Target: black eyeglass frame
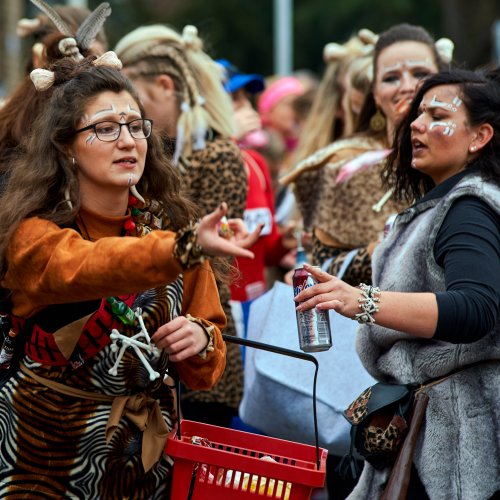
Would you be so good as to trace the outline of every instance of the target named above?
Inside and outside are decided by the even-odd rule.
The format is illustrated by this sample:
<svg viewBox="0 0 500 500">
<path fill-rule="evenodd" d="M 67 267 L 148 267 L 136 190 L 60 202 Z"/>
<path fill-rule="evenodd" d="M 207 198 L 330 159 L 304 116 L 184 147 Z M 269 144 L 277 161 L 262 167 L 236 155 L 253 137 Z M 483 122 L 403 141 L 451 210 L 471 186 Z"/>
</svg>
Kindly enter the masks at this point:
<svg viewBox="0 0 500 500">
<path fill-rule="evenodd" d="M 126 126 L 132 138 L 136 140 L 143 140 L 148 138 L 151 134 L 153 127 L 153 122 L 151 119 L 143 118 L 137 118 L 126 123 L 122 123 L 111 120 L 104 120 L 88 126 L 82 128 L 75 131 L 75 135 L 76 134 L 89 130 L 93 130 L 98 140 L 102 142 L 114 142 L 118 140 L 121 134 L 122 127 Z M 104 123 L 112 123 L 120 126 L 118 135 L 114 139 L 110 140 L 103 140 L 99 135 L 96 129 L 97 126 Z M 130 128 L 130 124 L 138 121 L 145 123 L 149 123 L 150 126 L 148 135 L 144 135 L 144 137 L 135 137 Z"/>
</svg>

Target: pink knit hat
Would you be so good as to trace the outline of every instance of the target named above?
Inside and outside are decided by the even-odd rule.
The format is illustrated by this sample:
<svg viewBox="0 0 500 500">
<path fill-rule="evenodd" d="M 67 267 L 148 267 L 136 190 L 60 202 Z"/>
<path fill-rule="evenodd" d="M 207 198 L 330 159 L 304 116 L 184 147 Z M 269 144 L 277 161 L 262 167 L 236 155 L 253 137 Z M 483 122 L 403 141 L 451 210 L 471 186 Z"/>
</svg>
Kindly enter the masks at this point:
<svg viewBox="0 0 500 500">
<path fill-rule="evenodd" d="M 290 95 L 300 95 L 305 91 L 303 84 L 297 78 L 289 76 L 290 77 L 283 77 L 270 84 L 259 97 L 257 105 L 258 112 L 264 120 L 266 116 L 277 103 L 284 97 Z"/>
</svg>

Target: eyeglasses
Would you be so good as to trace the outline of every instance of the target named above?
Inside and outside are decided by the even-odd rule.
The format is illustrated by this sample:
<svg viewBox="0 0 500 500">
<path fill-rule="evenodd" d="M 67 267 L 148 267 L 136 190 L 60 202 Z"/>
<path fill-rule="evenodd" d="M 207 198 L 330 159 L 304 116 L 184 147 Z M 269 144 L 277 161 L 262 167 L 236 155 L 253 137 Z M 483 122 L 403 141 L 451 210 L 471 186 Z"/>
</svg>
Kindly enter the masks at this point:
<svg viewBox="0 0 500 500">
<path fill-rule="evenodd" d="M 122 123 L 111 121 L 104 121 L 84 127 L 75 131 L 76 134 L 88 130 L 94 130 L 96 136 L 100 141 L 107 142 L 111 142 L 115 141 L 119 138 L 123 126 L 126 126 L 131 136 L 135 139 L 147 139 L 151 134 L 153 123 L 151 119 L 136 119 L 126 123 Z"/>
</svg>

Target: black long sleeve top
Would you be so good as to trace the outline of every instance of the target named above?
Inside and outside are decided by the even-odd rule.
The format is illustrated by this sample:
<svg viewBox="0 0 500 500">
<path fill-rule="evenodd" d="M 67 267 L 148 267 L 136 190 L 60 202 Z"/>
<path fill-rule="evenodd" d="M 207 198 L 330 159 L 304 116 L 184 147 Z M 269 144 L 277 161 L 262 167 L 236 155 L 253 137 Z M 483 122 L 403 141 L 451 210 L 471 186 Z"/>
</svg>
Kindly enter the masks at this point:
<svg viewBox="0 0 500 500">
<path fill-rule="evenodd" d="M 500 219 L 494 209 L 482 200 L 473 196 L 465 196 L 456 200 L 451 206 L 441 227 L 438 232 L 433 251 L 436 261 L 444 270 L 446 291 L 436 293 L 438 309 L 438 320 L 434 338 L 453 343 L 470 343 L 478 340 L 491 330 L 497 322 L 500 306 Z M 453 186 L 470 172 L 464 171 L 447 180 L 429 192 L 417 203 L 446 195 Z"/>
</svg>

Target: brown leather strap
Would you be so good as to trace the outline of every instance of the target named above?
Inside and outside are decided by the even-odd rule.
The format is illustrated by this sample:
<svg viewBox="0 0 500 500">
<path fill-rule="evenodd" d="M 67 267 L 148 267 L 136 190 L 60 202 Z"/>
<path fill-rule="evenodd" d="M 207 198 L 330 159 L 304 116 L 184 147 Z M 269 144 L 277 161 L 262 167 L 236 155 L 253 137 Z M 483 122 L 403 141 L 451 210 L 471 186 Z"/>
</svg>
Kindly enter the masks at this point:
<svg viewBox="0 0 500 500">
<path fill-rule="evenodd" d="M 416 390 L 416 394 L 420 393 L 433 386 L 441 383 L 448 379 L 454 375 L 470 368 L 482 365 L 489 364 L 498 364 L 499 360 L 482 360 L 466 365 L 465 365 L 452 371 L 448 374 L 444 376 L 439 378 L 431 379 L 425 383 L 420 385 L 420 387 Z"/>
<path fill-rule="evenodd" d="M 460 372 L 473 367 L 486 364 L 498 363 L 498 360 L 484 360 L 466 365 L 451 372 L 446 376 L 432 380 L 420 386 L 415 392 L 415 397 L 409 421 L 409 429 L 404 441 L 400 449 L 395 463 L 393 467 L 386 487 L 382 495 L 381 500 L 406 500 L 408 488 L 411 476 L 411 469 L 413 461 L 413 455 L 419 433 L 425 414 L 429 398 L 425 390 L 446 380 Z"/>
<path fill-rule="evenodd" d="M 420 429 L 425 413 L 429 398 L 426 394 L 416 392 L 415 398 L 410 419 L 409 429 L 404 441 L 399 452 L 395 463 L 392 469 L 390 477 L 381 499 L 382 500 L 406 500 L 411 474 L 411 468 L 413 460 L 413 455 Z"/>
<path fill-rule="evenodd" d="M 76 388 L 39 376 L 21 363 L 20 370 L 39 383 L 57 392 L 73 397 L 111 403 L 110 413 L 105 431 L 106 442 L 110 442 L 122 416 L 127 418 L 143 432 L 142 447 L 142 461 L 145 472 L 152 468 L 157 461 L 161 458 L 169 431 L 162 414 L 157 400 L 143 393 L 126 396 L 114 396 L 86 391 Z"/>
</svg>

